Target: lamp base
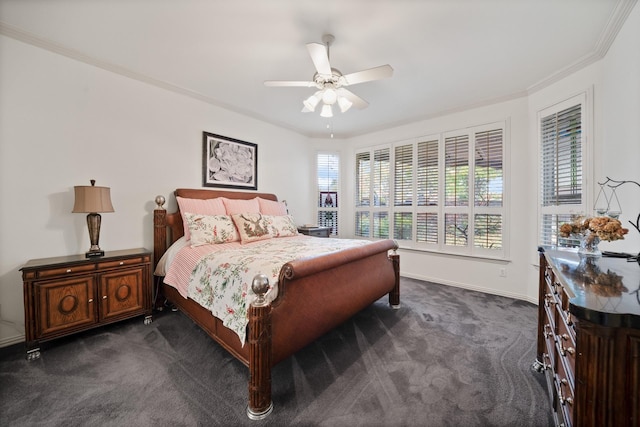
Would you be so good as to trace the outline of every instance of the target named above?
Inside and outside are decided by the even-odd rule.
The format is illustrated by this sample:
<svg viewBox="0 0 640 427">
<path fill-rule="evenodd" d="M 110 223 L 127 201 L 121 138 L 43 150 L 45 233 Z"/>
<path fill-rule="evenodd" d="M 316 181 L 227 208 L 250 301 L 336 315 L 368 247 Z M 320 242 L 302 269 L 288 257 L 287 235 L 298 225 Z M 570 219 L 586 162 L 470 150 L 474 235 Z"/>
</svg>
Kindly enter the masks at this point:
<svg viewBox="0 0 640 427">
<path fill-rule="evenodd" d="M 104 256 L 105 252 L 102 250 L 91 250 L 85 253 L 85 257 L 88 258 L 100 257 Z"/>
</svg>

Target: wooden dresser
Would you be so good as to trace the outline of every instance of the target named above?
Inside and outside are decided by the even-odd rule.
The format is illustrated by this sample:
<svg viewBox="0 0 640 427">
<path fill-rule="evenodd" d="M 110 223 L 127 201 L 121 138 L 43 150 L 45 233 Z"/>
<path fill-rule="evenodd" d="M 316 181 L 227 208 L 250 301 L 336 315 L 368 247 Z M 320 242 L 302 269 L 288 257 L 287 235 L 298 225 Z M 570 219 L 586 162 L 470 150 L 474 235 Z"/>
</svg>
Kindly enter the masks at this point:
<svg viewBox="0 0 640 427">
<path fill-rule="evenodd" d="M 145 314 L 145 323 L 151 322 L 152 300 L 151 275 L 151 253 L 143 248 L 108 252 L 104 256 L 96 258 L 86 258 L 84 254 L 69 256 L 31 260 L 21 268 L 23 278 L 25 314 L 25 327 L 27 360 L 37 359 L 40 355 L 40 342 L 46 341 L 102 325 Z"/>
<path fill-rule="evenodd" d="M 583 258 L 573 251 L 539 248 L 540 257 L 537 356 L 534 368 L 541 372 L 545 372 L 554 419 L 557 426 L 640 427 L 640 265 L 618 258 Z"/>
</svg>

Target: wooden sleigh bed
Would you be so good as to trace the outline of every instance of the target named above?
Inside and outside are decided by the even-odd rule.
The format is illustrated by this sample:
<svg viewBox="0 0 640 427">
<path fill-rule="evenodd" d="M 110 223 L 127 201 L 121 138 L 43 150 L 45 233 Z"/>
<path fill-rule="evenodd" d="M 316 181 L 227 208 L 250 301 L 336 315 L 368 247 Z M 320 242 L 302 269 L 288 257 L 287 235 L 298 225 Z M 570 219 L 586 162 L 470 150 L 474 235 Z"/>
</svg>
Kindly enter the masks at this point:
<svg viewBox="0 0 640 427">
<path fill-rule="evenodd" d="M 277 298 L 268 304 L 262 296 L 267 289 L 264 276 L 255 276 L 251 287 L 258 296 L 249 306 L 246 344 L 242 345 L 238 337 L 207 309 L 191 299 L 183 297 L 174 287 L 164 283 L 164 277 L 155 277 L 159 286 L 156 301 L 167 300 L 188 316 L 212 338 L 249 368 L 249 394 L 247 414 L 252 420 L 266 417 L 273 409 L 271 397 L 271 368 L 387 294 L 392 308 L 399 308 L 399 257 L 396 253 L 397 245 L 393 240 L 382 240 L 324 255 L 293 260 L 284 264 L 279 272 Z M 158 206 L 154 211 L 154 268 L 170 246 L 184 234 L 183 219 L 180 212 L 168 213 L 162 206 L 164 199 L 160 197 L 155 200 Z M 259 197 L 267 200 L 278 201 L 274 194 L 196 189 L 177 189 L 174 196 L 190 199 L 212 199 L 220 197 L 247 200 Z"/>
</svg>

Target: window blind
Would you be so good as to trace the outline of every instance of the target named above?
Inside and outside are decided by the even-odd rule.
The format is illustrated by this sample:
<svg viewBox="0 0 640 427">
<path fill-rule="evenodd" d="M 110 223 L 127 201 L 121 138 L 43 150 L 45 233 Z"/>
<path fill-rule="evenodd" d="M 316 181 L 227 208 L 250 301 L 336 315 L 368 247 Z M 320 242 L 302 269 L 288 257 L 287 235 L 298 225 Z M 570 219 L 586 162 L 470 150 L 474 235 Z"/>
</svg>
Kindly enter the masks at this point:
<svg viewBox="0 0 640 427">
<path fill-rule="evenodd" d="M 394 212 L 394 218 L 393 233 L 394 239 L 403 240 L 412 240 L 413 216 L 413 212 Z"/>
<path fill-rule="evenodd" d="M 413 147 L 411 144 L 405 145 L 396 146 L 394 152 L 394 206 L 412 206 L 413 202 Z"/>
<path fill-rule="evenodd" d="M 541 211 L 539 237 L 541 244 L 574 246 L 578 243 L 570 239 L 563 239 L 558 236 L 560 224 L 572 221 L 571 212 L 579 212 L 584 210 L 583 166 L 583 104 L 579 102 L 566 108 L 544 115 L 540 120 L 540 197 Z"/>
<path fill-rule="evenodd" d="M 503 131 L 501 128 L 477 133 L 475 135 L 474 188 L 474 202 L 475 206 L 502 206 L 503 198 Z"/>
<path fill-rule="evenodd" d="M 438 140 L 420 142 L 417 145 L 417 171 L 416 175 L 417 183 L 417 206 L 438 206 Z"/>
<path fill-rule="evenodd" d="M 385 148 L 374 151 L 373 178 L 373 206 L 380 207 L 389 206 L 389 189 L 390 167 L 390 148 Z"/>
<path fill-rule="evenodd" d="M 552 206 L 582 203 L 582 134 L 581 105 L 579 104 L 545 117 L 540 121 L 542 152 L 541 159 L 542 163 L 541 190 L 543 206 Z"/>
<path fill-rule="evenodd" d="M 373 218 L 372 237 L 377 238 L 389 238 L 389 217 L 388 212 L 373 212 Z"/>
<path fill-rule="evenodd" d="M 370 152 L 362 152 L 356 154 L 356 207 L 370 206 L 371 176 Z"/>
<path fill-rule="evenodd" d="M 449 137 L 445 139 L 445 206 L 468 206 L 469 198 L 468 184 L 469 164 L 469 138 L 467 134 L 459 136 Z"/>
<path fill-rule="evenodd" d="M 317 153 L 317 225 L 330 228 L 330 234 L 334 236 L 338 234 L 338 218 L 339 184 L 339 167 L 340 161 L 338 153 Z"/>
<path fill-rule="evenodd" d="M 416 214 L 416 241 L 421 243 L 438 244 L 438 213 L 429 213 L 421 212 Z"/>
</svg>

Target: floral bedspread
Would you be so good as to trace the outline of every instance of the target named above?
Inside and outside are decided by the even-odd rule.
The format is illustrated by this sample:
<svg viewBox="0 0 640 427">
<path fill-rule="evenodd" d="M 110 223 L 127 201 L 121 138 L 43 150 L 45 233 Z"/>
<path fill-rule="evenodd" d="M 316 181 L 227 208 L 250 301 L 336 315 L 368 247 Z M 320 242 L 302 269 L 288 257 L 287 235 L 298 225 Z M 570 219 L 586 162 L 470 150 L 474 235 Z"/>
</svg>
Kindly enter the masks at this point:
<svg viewBox="0 0 640 427">
<path fill-rule="evenodd" d="M 341 239 L 323 239 L 306 237 L 304 238 L 278 238 L 252 243 L 239 248 L 216 252 L 203 256 L 197 263 L 190 277 L 188 287 L 188 296 L 203 306 L 211 310 L 212 314 L 222 320 L 224 325 L 236 332 L 244 346 L 246 335 L 246 327 L 248 323 L 247 308 L 256 297 L 251 288 L 251 282 L 256 274 L 265 274 L 269 279 L 270 289 L 266 295 L 267 301 L 273 301 L 277 296 L 277 283 L 280 270 L 285 263 L 297 259 L 325 254 L 369 243 L 365 240 Z"/>
</svg>

